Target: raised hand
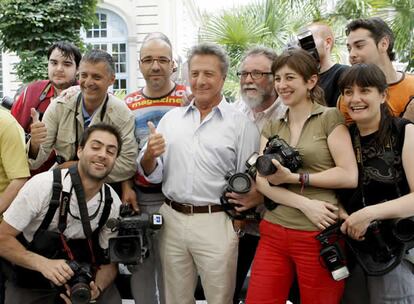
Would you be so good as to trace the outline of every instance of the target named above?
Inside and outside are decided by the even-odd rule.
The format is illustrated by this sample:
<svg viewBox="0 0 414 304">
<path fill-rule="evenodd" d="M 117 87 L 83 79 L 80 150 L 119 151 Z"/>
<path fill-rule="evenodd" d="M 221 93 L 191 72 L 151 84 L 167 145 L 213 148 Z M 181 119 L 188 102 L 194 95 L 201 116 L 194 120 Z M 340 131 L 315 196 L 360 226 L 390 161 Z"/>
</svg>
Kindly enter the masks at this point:
<svg viewBox="0 0 414 304">
<path fill-rule="evenodd" d="M 31 113 L 32 123 L 30 127 L 31 129 L 31 133 L 30 150 L 31 156 L 35 157 L 37 155 L 40 145 L 45 142 L 47 135 L 47 129 L 44 123 L 39 120 L 39 113 L 33 108 L 31 108 Z"/>
<path fill-rule="evenodd" d="M 147 124 L 149 128 L 150 132 L 150 134 L 148 140 L 147 149 L 145 153 L 149 153 L 148 154 L 151 158 L 155 158 L 160 156 L 161 155 L 165 152 L 165 141 L 162 135 L 163 134 L 157 133 L 156 129 L 154 125 L 150 120 Z"/>
<path fill-rule="evenodd" d="M 145 174 L 149 175 L 153 172 L 156 167 L 157 163 L 156 162 L 156 158 L 162 155 L 165 151 L 165 141 L 161 133 L 157 133 L 156 129 L 153 123 L 149 121 L 147 124 L 149 128 L 150 132 L 147 144 L 147 148 L 141 160 L 141 164 L 144 170 Z"/>
</svg>

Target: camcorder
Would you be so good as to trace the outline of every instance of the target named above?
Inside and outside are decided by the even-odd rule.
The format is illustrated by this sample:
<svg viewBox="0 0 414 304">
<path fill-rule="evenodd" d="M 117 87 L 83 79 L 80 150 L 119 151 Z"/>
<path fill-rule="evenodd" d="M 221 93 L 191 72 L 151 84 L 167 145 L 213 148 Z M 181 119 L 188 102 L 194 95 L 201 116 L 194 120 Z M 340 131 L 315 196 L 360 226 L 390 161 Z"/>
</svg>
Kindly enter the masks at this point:
<svg viewBox="0 0 414 304">
<path fill-rule="evenodd" d="M 143 262 L 144 259 L 149 256 L 149 241 L 150 233 L 161 228 L 163 224 L 163 218 L 161 214 L 156 213 L 152 214 L 144 213 L 138 214 L 128 205 L 121 205 L 120 211 L 120 215 L 118 219 L 109 219 L 106 225 L 113 231 L 118 231 L 118 236 L 113 238 L 109 239 L 109 258 L 111 262 L 122 263 L 128 265 L 136 265 Z"/>
<path fill-rule="evenodd" d="M 350 273 L 347 266 L 346 258 L 344 252 L 341 247 L 339 240 L 344 237 L 340 230 L 341 222 L 336 224 L 332 225 L 317 235 L 316 239 L 320 241 L 322 247 L 320 251 L 320 256 L 326 268 L 330 271 L 332 276 L 334 280 L 339 281 L 348 277 Z"/>
<path fill-rule="evenodd" d="M 91 293 L 90 284 L 93 279 L 93 275 L 91 269 L 91 265 L 86 263 L 80 263 L 74 260 L 70 260 L 72 261 L 67 261 L 67 263 L 70 267 L 74 273 L 74 276 L 67 282 L 70 287 L 70 299 L 73 304 L 85 304 L 90 302 L 91 298 Z"/>
<path fill-rule="evenodd" d="M 229 192 L 234 192 L 239 194 L 243 194 L 247 193 L 251 190 L 252 182 L 256 177 L 256 168 L 255 166 L 258 155 L 255 151 L 247 160 L 245 164 L 246 166 L 246 171 L 233 174 L 229 173 L 225 176 L 227 183 L 225 190 L 220 199 L 222 205 L 224 210 L 231 219 L 236 220 L 259 220 L 261 215 L 254 211 L 255 208 L 241 212 L 237 212 L 234 208 L 238 206 L 229 202 L 225 194 Z"/>
</svg>

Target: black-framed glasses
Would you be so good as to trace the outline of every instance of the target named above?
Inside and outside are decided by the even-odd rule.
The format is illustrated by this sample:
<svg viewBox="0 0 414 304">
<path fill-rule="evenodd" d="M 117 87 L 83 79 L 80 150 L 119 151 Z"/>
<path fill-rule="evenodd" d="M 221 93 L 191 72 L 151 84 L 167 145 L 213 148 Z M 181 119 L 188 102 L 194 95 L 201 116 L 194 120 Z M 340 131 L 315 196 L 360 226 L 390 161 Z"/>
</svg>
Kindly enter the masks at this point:
<svg viewBox="0 0 414 304">
<path fill-rule="evenodd" d="M 264 75 L 273 75 L 273 73 L 271 72 L 263 72 L 254 70 L 254 71 L 249 72 L 243 71 L 237 72 L 237 75 L 239 78 L 246 79 L 250 73 L 251 78 L 255 80 L 261 79 Z"/>
<path fill-rule="evenodd" d="M 146 57 L 142 59 L 140 59 L 140 62 L 144 65 L 150 66 L 151 65 L 156 61 L 161 65 L 167 65 L 172 61 L 168 58 L 164 57 L 154 58 L 150 57 Z"/>
</svg>

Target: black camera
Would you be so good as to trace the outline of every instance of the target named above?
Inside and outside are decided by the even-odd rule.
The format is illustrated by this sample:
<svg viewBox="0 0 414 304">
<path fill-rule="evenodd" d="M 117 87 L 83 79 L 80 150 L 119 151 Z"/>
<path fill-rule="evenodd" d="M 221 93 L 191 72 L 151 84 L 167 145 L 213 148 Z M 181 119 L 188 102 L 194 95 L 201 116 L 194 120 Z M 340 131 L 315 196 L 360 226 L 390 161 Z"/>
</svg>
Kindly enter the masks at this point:
<svg viewBox="0 0 414 304">
<path fill-rule="evenodd" d="M 308 30 L 298 34 L 297 36 L 300 47 L 306 51 L 315 59 L 318 64 L 318 69 L 320 69 L 320 59 L 312 33 L 312 32 Z"/>
<path fill-rule="evenodd" d="M 0 104 L 1 106 L 8 110 L 12 110 L 11 109 L 13 105 L 14 101 L 11 97 L 7 96 L 5 96 L 1 99 Z"/>
<path fill-rule="evenodd" d="M 397 239 L 394 234 L 394 221 L 390 220 L 383 221 L 374 221 L 370 223 L 364 236 L 364 241 L 358 241 L 348 238 L 346 239 L 348 247 L 351 251 L 360 265 L 367 275 L 374 276 L 381 276 L 387 273 L 396 267 L 402 260 L 407 248 L 406 244 Z"/>
<path fill-rule="evenodd" d="M 229 173 L 225 176 L 227 183 L 226 187 L 222 196 L 220 200 L 225 212 L 233 219 L 239 220 L 243 219 L 252 220 L 256 220 L 260 219 L 260 215 L 255 212 L 254 208 L 241 212 L 237 212 L 235 209 L 236 205 L 228 202 L 228 198 L 224 195 L 228 192 L 234 192 L 239 194 L 243 194 L 247 193 L 251 190 L 252 182 L 256 176 L 256 168 L 255 166 L 258 155 L 255 151 L 252 155 L 250 155 L 245 164 L 246 166 L 246 171 L 233 174 Z"/>
<path fill-rule="evenodd" d="M 122 205 L 120 209 L 120 217 L 117 219 L 110 219 L 106 225 L 113 231 L 118 231 L 118 236 L 113 238 L 109 239 L 109 258 L 111 262 L 116 262 L 133 265 L 140 263 L 149 255 L 148 238 L 147 232 L 160 229 L 163 223 L 162 215 L 155 213 L 150 215 L 147 213 L 136 214 L 130 206 L 131 205 Z"/>
<path fill-rule="evenodd" d="M 302 164 L 302 160 L 300 156 L 298 151 L 297 151 L 287 144 L 285 140 L 276 135 L 270 138 L 267 143 L 262 156 L 257 157 L 256 166 L 257 172 L 264 176 L 270 175 L 276 172 L 277 168 L 272 164 L 272 159 L 276 159 L 282 166 L 289 168 L 292 172 L 296 172 L 300 168 Z"/>
<path fill-rule="evenodd" d="M 402 218 L 394 220 L 393 221 L 392 233 L 397 240 L 403 243 L 407 243 L 407 249 L 411 249 L 413 247 L 414 239 L 414 217 L 409 217 L 407 218 Z"/>
<path fill-rule="evenodd" d="M 320 251 L 320 255 L 326 267 L 331 273 L 334 280 L 339 281 L 348 277 L 349 273 L 348 267 L 346 265 L 346 260 L 345 255 L 339 243 L 339 240 L 342 236 L 340 229 L 340 223 L 331 226 L 326 229 L 317 235 L 316 237 L 320 242 L 322 246 Z"/>
<path fill-rule="evenodd" d="M 73 261 L 67 261 L 67 263 L 70 267 L 74 273 L 74 276 L 67 282 L 70 287 L 70 296 L 72 304 L 85 304 L 90 302 L 91 298 L 91 294 L 90 283 L 93 279 L 93 275 L 91 271 L 91 265 L 84 263 L 80 263 L 76 261 L 72 260 Z"/>
<path fill-rule="evenodd" d="M 377 221 L 373 221 L 369 225 L 365 234 L 366 241 L 370 248 L 369 250 L 374 261 L 381 263 L 385 263 L 391 260 L 394 256 L 393 250 L 391 248 L 388 243 L 384 238 L 385 236 L 380 227 L 381 222 Z"/>
</svg>

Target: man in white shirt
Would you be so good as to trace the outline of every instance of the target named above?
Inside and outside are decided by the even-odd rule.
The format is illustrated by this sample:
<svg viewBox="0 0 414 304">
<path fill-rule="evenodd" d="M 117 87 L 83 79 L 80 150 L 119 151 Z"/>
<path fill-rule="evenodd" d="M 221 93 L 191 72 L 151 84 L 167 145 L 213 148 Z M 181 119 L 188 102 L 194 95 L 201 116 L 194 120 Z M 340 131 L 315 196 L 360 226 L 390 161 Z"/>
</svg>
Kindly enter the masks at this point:
<svg viewBox="0 0 414 304">
<path fill-rule="evenodd" d="M 6 283 L 5 304 L 47 303 L 56 303 L 58 297 L 66 297 L 64 291 L 55 287 L 72 284 L 71 280 L 75 275 L 75 271 L 66 261 L 89 264 L 91 267 L 90 300 L 98 299 L 100 303 L 120 303 L 121 299 L 112 284 L 117 274 L 117 266 L 105 258 L 104 250 L 108 248 L 108 240 L 117 234 L 105 225 L 108 219 L 118 217 L 121 201 L 113 189 L 103 183 L 110 173 L 121 150 L 122 142 L 120 134 L 113 126 L 98 123 L 90 127 L 85 131 L 77 151 L 79 162 L 69 169 L 62 169 L 60 184 L 55 178 L 59 171 L 40 173 L 27 182 L 4 214 L 4 218 L 0 225 L 0 256 L 16 265 L 13 269 L 13 274 Z M 56 184 L 61 185 L 60 191 L 56 191 Z"/>
<path fill-rule="evenodd" d="M 151 133 L 147 144 L 138 158 L 139 168 L 150 183 L 162 183 L 163 192 L 166 197 L 166 202 L 159 211 L 165 217 L 164 225 L 160 232 L 160 252 L 165 284 L 166 300 L 168 304 L 187 304 L 194 303 L 194 292 L 199 273 L 208 304 L 231 304 L 234 292 L 237 258 L 238 236 L 233 229 L 232 222 L 223 211 L 219 201 L 227 183 L 225 177 L 228 172 L 244 172 L 246 159 L 259 148 L 259 133 L 256 126 L 244 115 L 228 104 L 222 94 L 222 90 L 228 67 L 228 58 L 224 50 L 217 45 L 205 43 L 192 48 L 188 56 L 190 84 L 194 99 L 188 106 L 175 108 L 164 115 L 156 129 L 149 123 Z"/>
</svg>

